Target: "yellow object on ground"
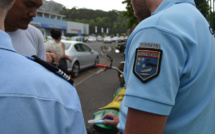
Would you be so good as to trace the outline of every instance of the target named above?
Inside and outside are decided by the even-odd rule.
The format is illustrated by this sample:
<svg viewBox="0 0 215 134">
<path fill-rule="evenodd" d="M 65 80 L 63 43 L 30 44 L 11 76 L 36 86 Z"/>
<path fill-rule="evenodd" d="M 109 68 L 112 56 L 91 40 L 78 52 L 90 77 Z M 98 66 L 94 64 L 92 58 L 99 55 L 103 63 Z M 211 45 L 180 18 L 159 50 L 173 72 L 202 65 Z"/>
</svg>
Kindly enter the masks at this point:
<svg viewBox="0 0 215 134">
<path fill-rule="evenodd" d="M 114 98 L 114 100 L 110 103 L 107 105 L 103 107 L 99 108 L 99 110 L 110 109 L 114 109 L 118 111 L 119 111 L 119 108 L 125 93 L 125 88 L 122 88 Z"/>
</svg>

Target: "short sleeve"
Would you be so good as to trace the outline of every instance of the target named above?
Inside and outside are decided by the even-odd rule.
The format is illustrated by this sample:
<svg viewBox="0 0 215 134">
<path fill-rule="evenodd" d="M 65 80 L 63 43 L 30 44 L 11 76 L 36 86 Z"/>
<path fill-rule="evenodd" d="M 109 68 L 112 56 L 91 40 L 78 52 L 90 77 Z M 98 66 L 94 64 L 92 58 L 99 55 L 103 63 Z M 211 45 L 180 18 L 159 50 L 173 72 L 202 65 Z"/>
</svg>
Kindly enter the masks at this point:
<svg viewBox="0 0 215 134">
<path fill-rule="evenodd" d="M 129 43 L 129 47 L 126 53 L 126 63 L 125 70 L 126 70 L 125 74 L 126 88 L 125 105 L 131 108 L 137 109 L 143 111 L 163 115 L 168 115 L 175 103 L 175 99 L 179 88 L 180 82 L 180 78 L 185 64 L 186 56 L 186 52 L 182 44 L 181 38 L 175 34 L 170 31 L 166 31 L 162 29 L 154 28 L 148 28 L 139 31 L 132 37 Z M 135 59 L 136 55 L 136 50 L 142 48 L 140 49 L 145 49 L 140 44 L 144 43 L 159 44 L 159 51 L 162 51 L 162 56 L 160 60 L 159 73 L 157 76 L 144 83 L 134 74 L 133 70 L 135 64 L 137 64 Z"/>
<path fill-rule="evenodd" d="M 46 56 L 45 51 L 44 40 L 43 36 L 40 30 L 38 29 L 34 30 L 37 32 L 37 42 L 38 50 L 37 54 L 38 52 L 37 56 L 42 59 L 46 61 Z"/>
</svg>

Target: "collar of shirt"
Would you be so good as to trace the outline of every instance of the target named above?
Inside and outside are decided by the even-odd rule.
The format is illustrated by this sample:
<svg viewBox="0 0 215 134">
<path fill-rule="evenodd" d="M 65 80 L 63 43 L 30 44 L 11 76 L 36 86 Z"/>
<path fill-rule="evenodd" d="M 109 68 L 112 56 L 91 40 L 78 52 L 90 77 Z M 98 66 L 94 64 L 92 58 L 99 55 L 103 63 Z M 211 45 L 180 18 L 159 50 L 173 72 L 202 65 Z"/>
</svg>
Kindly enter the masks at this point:
<svg viewBox="0 0 215 134">
<path fill-rule="evenodd" d="M 164 0 L 159 6 L 156 10 L 152 15 L 153 15 L 163 10 L 164 10 L 169 7 L 173 5 L 173 4 L 182 3 L 189 3 L 195 6 L 195 4 L 194 0 Z"/>
<path fill-rule="evenodd" d="M 0 31 L 0 49 L 2 49 L 10 51 L 16 52 L 12 45 L 12 42 L 10 36 L 5 32 L 1 30 Z"/>
</svg>

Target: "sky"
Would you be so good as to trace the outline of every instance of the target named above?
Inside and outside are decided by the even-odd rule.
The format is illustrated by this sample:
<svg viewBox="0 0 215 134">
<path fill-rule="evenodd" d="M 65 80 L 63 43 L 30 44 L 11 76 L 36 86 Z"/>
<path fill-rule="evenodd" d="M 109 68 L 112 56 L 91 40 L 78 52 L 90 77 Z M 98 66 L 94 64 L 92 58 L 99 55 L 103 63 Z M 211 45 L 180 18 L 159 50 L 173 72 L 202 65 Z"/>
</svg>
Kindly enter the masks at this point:
<svg viewBox="0 0 215 134">
<path fill-rule="evenodd" d="M 96 10 L 98 9 L 100 10 L 107 11 L 116 10 L 121 11 L 125 11 L 126 4 L 121 4 L 123 3 L 121 2 L 125 0 L 52 0 L 59 3 L 63 5 L 67 8 L 74 8 L 72 7 L 80 8 L 84 8 Z"/>
</svg>

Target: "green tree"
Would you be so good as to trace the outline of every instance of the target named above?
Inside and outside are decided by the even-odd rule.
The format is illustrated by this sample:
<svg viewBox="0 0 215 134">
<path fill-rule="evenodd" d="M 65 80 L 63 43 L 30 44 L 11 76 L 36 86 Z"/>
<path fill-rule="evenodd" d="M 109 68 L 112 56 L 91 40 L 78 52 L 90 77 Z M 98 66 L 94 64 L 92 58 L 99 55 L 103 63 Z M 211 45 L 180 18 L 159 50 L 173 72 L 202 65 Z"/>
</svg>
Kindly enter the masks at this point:
<svg viewBox="0 0 215 134">
<path fill-rule="evenodd" d="M 126 27 L 129 28 L 133 29 L 139 22 L 138 20 L 134 15 L 133 9 L 131 3 L 131 1 L 129 0 L 125 0 L 121 3 L 126 4 L 126 10 L 128 11 L 123 12 L 122 18 L 123 17 L 128 18 L 128 23 L 127 21 Z"/>
<path fill-rule="evenodd" d="M 109 27 L 109 34 L 114 35 L 112 34 L 116 35 L 118 32 L 120 35 L 123 31 L 124 34 L 126 30 L 126 26 L 128 19 L 126 18 L 121 18 L 122 12 L 114 10 L 107 12 L 99 10 L 83 9 L 78 9 L 74 8 L 70 9 L 62 8 L 64 9 L 60 12 L 66 16 L 65 19 L 65 20 L 77 22 L 84 23 L 88 23 L 89 25 L 89 30 L 90 34 L 95 34 L 95 26 L 97 26 L 98 32 L 98 34 L 101 34 L 101 28 L 103 27 L 105 31 L 107 27 L 108 29 Z"/>
<path fill-rule="evenodd" d="M 210 1 L 211 0 L 195 0 L 196 6 L 198 9 L 204 16 L 208 21 L 213 29 L 215 28 L 215 18 L 214 14 L 215 15 L 213 11 L 212 6 L 209 5 L 213 5 L 214 0 Z M 138 20 L 136 18 L 133 14 L 133 10 L 130 0 L 124 0 L 123 3 L 128 5 L 126 5 L 126 9 L 128 10 L 123 13 L 123 17 L 127 17 L 129 19 L 127 24 L 127 28 L 132 28 L 136 25 L 138 24 Z"/>
<path fill-rule="evenodd" d="M 211 6 L 215 4 L 213 4 L 214 2 L 214 0 L 195 0 L 196 5 L 199 10 L 208 21 L 212 28 L 215 29 L 215 24 L 214 24 L 215 22 L 214 9 L 211 8 L 214 6 Z"/>
<path fill-rule="evenodd" d="M 89 31 L 92 33 L 90 34 L 94 33 L 96 24 L 94 19 L 90 19 L 89 22 Z"/>
</svg>

